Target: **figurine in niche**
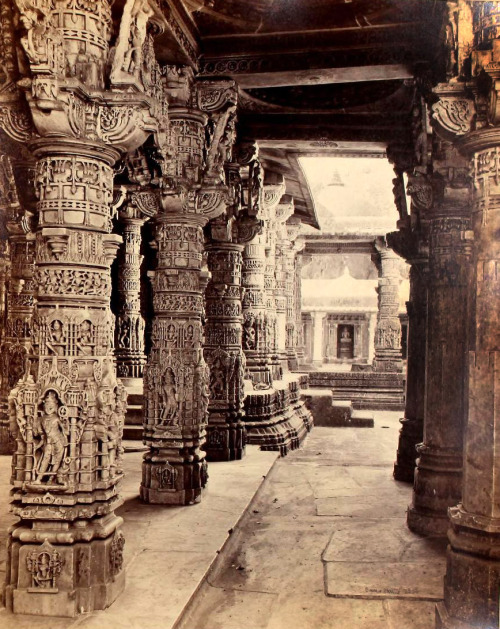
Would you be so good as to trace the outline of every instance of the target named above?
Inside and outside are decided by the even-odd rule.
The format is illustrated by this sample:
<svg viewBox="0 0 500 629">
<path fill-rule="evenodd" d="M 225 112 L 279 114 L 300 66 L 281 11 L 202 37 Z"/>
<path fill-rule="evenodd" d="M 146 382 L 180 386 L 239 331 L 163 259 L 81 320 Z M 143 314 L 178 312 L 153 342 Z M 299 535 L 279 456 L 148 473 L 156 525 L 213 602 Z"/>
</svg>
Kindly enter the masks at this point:
<svg viewBox="0 0 500 629">
<path fill-rule="evenodd" d="M 92 323 L 88 320 L 84 320 L 80 325 L 79 330 L 79 334 L 76 345 L 79 351 L 78 353 L 88 355 L 92 354 Z"/>
<path fill-rule="evenodd" d="M 36 8 L 34 4 L 25 2 L 21 9 L 20 20 L 27 34 L 21 37 L 21 43 L 30 62 L 35 64 L 44 63 L 47 59 L 47 45 L 42 44 L 47 34 L 47 30 L 45 17 L 41 11 Z"/>
<path fill-rule="evenodd" d="M 118 347 L 123 348 L 128 348 L 130 345 L 130 332 L 131 326 L 130 319 L 127 315 L 123 315 L 119 321 L 118 346 Z"/>
<path fill-rule="evenodd" d="M 243 338 L 244 348 L 248 350 L 252 350 L 256 348 L 256 331 L 254 325 L 255 321 L 253 316 L 251 316 L 245 320 L 243 328 Z"/>
<path fill-rule="evenodd" d="M 113 446 L 112 458 L 110 455 L 110 464 L 112 471 L 112 475 L 122 472 L 121 466 L 123 450 L 121 446 L 121 442 L 123 430 L 123 425 L 126 409 L 126 391 L 117 389 L 114 394 L 115 403 L 109 419 L 108 432 L 108 437 Z"/>
<path fill-rule="evenodd" d="M 94 426 L 95 434 L 99 444 L 99 453 L 101 457 L 100 465 L 102 478 L 106 478 L 115 476 L 117 470 L 117 466 L 120 431 L 120 422 L 116 425 L 118 417 L 117 413 L 116 392 L 106 387 L 102 387 L 98 392 L 96 396 L 97 411 L 96 420 Z"/>
<path fill-rule="evenodd" d="M 176 338 L 176 332 L 175 327 L 172 323 L 167 326 L 167 331 L 166 340 L 171 343 L 175 342 Z"/>
<path fill-rule="evenodd" d="M 164 373 L 160 389 L 160 400 L 161 404 L 160 413 L 160 424 L 166 425 L 175 423 L 177 417 L 178 407 L 178 396 L 174 373 L 171 367 L 168 367 Z"/>
<path fill-rule="evenodd" d="M 226 373 L 223 365 L 220 359 L 216 359 L 212 365 L 210 377 L 210 389 L 213 399 L 220 399 L 224 397 L 225 388 L 226 384 Z"/>
<path fill-rule="evenodd" d="M 63 324 L 60 320 L 54 319 L 51 324 L 49 331 L 49 339 L 47 343 L 47 348 L 57 355 L 64 355 L 65 346 L 66 342 L 66 338 L 64 334 L 64 329 Z"/>
<path fill-rule="evenodd" d="M 209 378 L 206 365 L 201 359 L 195 368 L 193 384 L 194 400 L 199 400 L 199 421 L 204 422 L 206 421 L 210 397 Z"/>
<path fill-rule="evenodd" d="M 45 477 L 53 478 L 55 476 L 58 484 L 63 484 L 66 471 L 63 467 L 63 461 L 68 444 L 69 427 L 63 416 L 63 407 L 56 392 L 52 390 L 48 390 L 43 399 L 43 410 L 40 422 L 41 434 L 41 440 L 35 450 L 42 448 L 42 454 L 36 467 L 36 475 L 35 484 L 41 484 Z"/>
<path fill-rule="evenodd" d="M 109 408 L 106 419 L 107 419 L 107 438 L 109 463 L 111 476 L 115 476 L 117 463 L 120 432 L 120 424 L 121 420 L 117 411 L 119 411 L 119 405 L 118 398 L 115 390 L 110 393 L 111 398 Z"/>
<path fill-rule="evenodd" d="M 194 326 L 191 324 L 187 326 L 185 336 L 185 346 L 186 348 L 190 348 L 194 347 Z"/>
<path fill-rule="evenodd" d="M 351 338 L 351 335 L 349 329 L 346 327 L 344 327 L 341 334 L 341 340 L 346 342 L 350 342 Z"/>
<path fill-rule="evenodd" d="M 96 405 L 97 409 L 96 418 L 94 425 L 94 429 L 96 437 L 101 446 L 101 452 L 103 453 L 108 449 L 102 446 L 108 442 L 108 425 L 107 416 L 108 408 L 106 391 L 102 389 L 97 392 L 96 399 Z"/>
</svg>

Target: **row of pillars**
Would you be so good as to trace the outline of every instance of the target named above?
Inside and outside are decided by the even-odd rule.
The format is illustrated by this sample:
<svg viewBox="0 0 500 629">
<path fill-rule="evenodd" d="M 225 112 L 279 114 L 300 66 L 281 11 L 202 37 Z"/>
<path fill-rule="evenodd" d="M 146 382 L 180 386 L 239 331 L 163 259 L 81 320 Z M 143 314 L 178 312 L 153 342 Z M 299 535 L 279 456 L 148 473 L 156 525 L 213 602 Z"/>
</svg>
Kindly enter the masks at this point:
<svg viewBox="0 0 500 629">
<path fill-rule="evenodd" d="M 402 420 L 394 475 L 397 480 L 413 483 L 413 495 L 407 518 L 409 528 L 418 534 L 448 536 L 449 542 L 444 601 L 437 606 L 437 626 L 441 628 L 498 627 L 500 575 L 498 556 L 500 545 L 500 520 L 498 488 L 500 465 L 497 454 L 498 334 L 499 264 L 500 190 L 496 176 L 500 141 L 497 132 L 477 131 L 461 143 L 465 158 L 448 146 L 446 163 L 435 162 L 435 169 L 448 174 L 448 179 L 416 172 L 410 179 L 408 188 L 412 199 L 412 214 L 401 219 L 399 231 L 388 235 L 388 242 L 410 265 L 410 283 L 406 402 L 405 415 Z M 469 158 L 473 185 L 470 191 L 467 179 L 457 177 L 457 172 L 467 172 Z"/>
</svg>

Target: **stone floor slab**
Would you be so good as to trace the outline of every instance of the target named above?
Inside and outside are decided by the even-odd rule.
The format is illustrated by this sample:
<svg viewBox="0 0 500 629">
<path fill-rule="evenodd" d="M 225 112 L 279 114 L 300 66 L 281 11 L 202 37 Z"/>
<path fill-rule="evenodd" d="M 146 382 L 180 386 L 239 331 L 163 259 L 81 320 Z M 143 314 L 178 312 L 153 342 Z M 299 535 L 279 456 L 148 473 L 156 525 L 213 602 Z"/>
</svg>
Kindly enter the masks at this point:
<svg viewBox="0 0 500 629">
<path fill-rule="evenodd" d="M 326 593 L 330 596 L 336 597 L 382 598 L 399 598 L 438 601 L 442 599 L 442 588 L 444 573 L 443 564 L 436 562 L 392 562 L 376 561 L 372 563 L 351 561 L 349 562 L 330 562 L 325 564 Z"/>
</svg>

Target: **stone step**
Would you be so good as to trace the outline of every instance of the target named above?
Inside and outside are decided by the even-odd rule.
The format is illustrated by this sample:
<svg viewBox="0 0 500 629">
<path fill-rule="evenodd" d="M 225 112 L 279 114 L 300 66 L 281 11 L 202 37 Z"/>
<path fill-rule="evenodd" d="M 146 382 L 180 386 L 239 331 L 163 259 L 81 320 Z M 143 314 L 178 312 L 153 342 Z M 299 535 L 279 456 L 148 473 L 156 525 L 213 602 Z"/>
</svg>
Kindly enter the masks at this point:
<svg viewBox="0 0 500 629">
<path fill-rule="evenodd" d="M 143 433 L 143 429 L 142 425 L 130 425 L 126 423 L 124 427 L 123 436 L 123 440 L 129 441 L 130 440 L 142 440 Z"/>
<path fill-rule="evenodd" d="M 374 427 L 374 414 L 365 410 L 354 410 L 351 415 L 351 426 L 362 427 Z"/>
<path fill-rule="evenodd" d="M 128 405 L 125 420 L 125 425 L 142 425 L 143 421 L 143 410 L 142 405 Z"/>
<path fill-rule="evenodd" d="M 306 401 L 306 407 L 311 411 L 316 426 L 353 427 L 374 427 L 374 418 L 372 413 L 362 410 L 354 410 L 352 400 L 336 400 L 334 394 L 331 389 L 310 389 L 304 389 L 303 394 Z"/>
</svg>

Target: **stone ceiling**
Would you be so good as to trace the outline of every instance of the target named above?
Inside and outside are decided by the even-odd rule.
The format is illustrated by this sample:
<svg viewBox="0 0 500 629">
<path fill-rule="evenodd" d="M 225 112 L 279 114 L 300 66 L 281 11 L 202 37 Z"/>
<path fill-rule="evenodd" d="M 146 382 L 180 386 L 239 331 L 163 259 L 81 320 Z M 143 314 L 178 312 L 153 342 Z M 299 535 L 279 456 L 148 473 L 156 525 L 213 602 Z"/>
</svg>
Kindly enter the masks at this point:
<svg viewBox="0 0 500 629">
<path fill-rule="evenodd" d="M 294 196 L 298 215 L 311 225 L 317 224 L 312 200 L 298 162 L 301 155 L 362 154 L 384 154 L 388 144 L 404 143 L 410 139 L 415 90 L 413 79 L 429 68 L 437 73 L 441 71 L 437 44 L 445 2 L 433 0 L 251 0 L 160 0 L 169 28 L 158 40 L 158 55 L 161 62 L 198 64 L 199 76 L 210 78 L 234 78 L 239 86 L 239 136 L 259 140 L 265 167 L 284 173 L 288 183 L 287 193 Z"/>
</svg>

